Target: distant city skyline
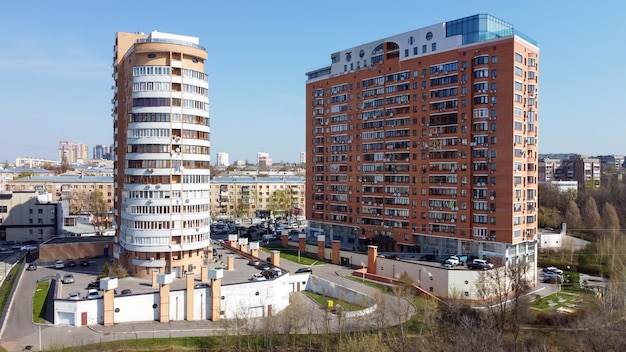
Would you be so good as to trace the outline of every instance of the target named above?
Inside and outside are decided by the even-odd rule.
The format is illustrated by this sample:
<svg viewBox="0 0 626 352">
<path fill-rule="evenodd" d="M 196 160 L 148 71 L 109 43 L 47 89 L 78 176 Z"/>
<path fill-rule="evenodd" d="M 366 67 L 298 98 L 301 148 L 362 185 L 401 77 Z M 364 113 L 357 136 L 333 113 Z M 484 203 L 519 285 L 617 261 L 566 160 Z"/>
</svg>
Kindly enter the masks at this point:
<svg viewBox="0 0 626 352">
<path fill-rule="evenodd" d="M 228 152 L 231 160 L 255 161 L 258 149 L 269 152 L 274 162 L 299 160 L 299 152 L 305 149 L 305 73 L 318 68 L 329 61 L 329 53 L 371 40 L 405 32 L 415 28 L 479 13 L 490 13 L 511 23 L 536 40 L 541 48 L 540 106 L 538 147 L 540 153 L 574 153 L 590 155 L 623 154 L 621 132 L 626 129 L 626 120 L 619 118 L 621 84 L 626 78 L 626 72 L 621 61 L 626 55 L 626 49 L 613 40 L 626 34 L 626 27 L 608 24 L 620 23 L 626 5 L 618 2 L 611 5 L 610 12 L 595 3 L 575 0 L 566 3 L 531 0 L 524 3 L 525 11 L 506 2 L 475 3 L 455 0 L 447 1 L 445 11 L 424 12 L 422 3 L 400 0 L 393 7 L 411 15 L 375 22 L 365 22 L 350 32 L 349 36 L 338 36 L 334 25 L 319 26 L 314 16 L 293 6 L 292 2 L 278 0 L 270 3 L 248 2 L 239 7 L 230 3 L 194 4 L 194 10 L 205 15 L 201 21 L 172 21 L 167 6 L 139 1 L 126 4 L 123 12 L 108 3 L 95 3 L 86 8 L 83 2 L 69 0 L 62 2 L 8 2 L 0 16 L 0 30 L 6 34 L 0 58 L 0 69 L 4 83 L 0 88 L 3 99 L 3 130 L 7 131 L 1 142 L 0 160 L 14 160 L 19 156 L 57 159 L 57 141 L 71 140 L 92 146 L 113 144 L 113 121 L 111 116 L 113 85 L 111 61 L 112 41 L 117 31 L 144 32 L 155 30 L 199 37 L 209 55 L 205 70 L 209 77 L 209 88 L 212 149 Z M 357 1 L 332 2 L 321 0 L 317 6 L 333 8 L 324 17 L 324 23 L 343 24 L 347 13 L 358 22 L 372 17 L 372 6 L 381 6 L 379 2 Z M 599 64 L 596 69 L 584 69 L 579 63 L 583 60 Z M 584 92 L 584 99 L 573 98 L 573 86 Z M 584 46 L 594 46 L 592 50 L 581 51 Z M 212 151 L 211 162 L 215 163 L 216 153 Z"/>
</svg>

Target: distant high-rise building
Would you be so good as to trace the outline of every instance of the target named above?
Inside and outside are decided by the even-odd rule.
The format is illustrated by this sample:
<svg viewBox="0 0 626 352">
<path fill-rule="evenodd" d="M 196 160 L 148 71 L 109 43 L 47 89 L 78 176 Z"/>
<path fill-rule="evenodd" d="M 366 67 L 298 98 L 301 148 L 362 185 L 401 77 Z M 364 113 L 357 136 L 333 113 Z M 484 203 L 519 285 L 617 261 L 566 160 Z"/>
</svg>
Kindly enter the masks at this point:
<svg viewBox="0 0 626 352">
<path fill-rule="evenodd" d="M 118 240 L 113 251 L 114 258 L 134 276 L 151 277 L 153 271 L 170 272 L 180 276 L 204 265 L 205 251 L 210 244 L 210 212 L 209 208 L 210 190 L 210 165 L 208 76 L 205 72 L 206 51 L 199 43 L 199 38 L 153 31 L 149 34 L 117 32 L 113 60 L 115 87 L 114 106 L 115 155 L 114 164 L 116 192 L 114 212 L 118 226 L 116 234 Z"/>
<path fill-rule="evenodd" d="M 110 160 L 112 160 L 111 146 L 103 145 L 97 145 L 93 147 L 93 159 Z"/>
<path fill-rule="evenodd" d="M 497 259 L 509 264 L 518 259 L 536 263 L 537 215 L 538 204 L 537 155 L 539 50 L 534 40 L 517 31 L 512 25 L 489 15 L 482 14 L 445 22 L 362 44 L 331 54 L 331 63 L 306 75 L 307 124 L 307 218 L 311 227 L 319 228 L 346 246 L 363 249 L 375 244 L 380 250 L 434 254 L 443 259 L 449 254 L 464 254 Z"/>
<path fill-rule="evenodd" d="M 258 152 L 257 155 L 257 163 L 259 167 L 267 168 L 272 166 L 272 160 L 269 155 L 269 153 L 263 152 Z"/>
<path fill-rule="evenodd" d="M 300 164 L 305 164 L 306 162 L 306 152 L 302 151 L 301 153 L 300 151 Z"/>
<path fill-rule="evenodd" d="M 217 155 L 217 166 L 229 166 L 229 154 L 225 152 L 218 152 Z"/>
<path fill-rule="evenodd" d="M 75 143 L 67 141 L 60 141 L 59 144 L 59 162 L 74 163 L 83 162 L 89 159 L 88 148 L 87 144 L 79 143 Z"/>
</svg>

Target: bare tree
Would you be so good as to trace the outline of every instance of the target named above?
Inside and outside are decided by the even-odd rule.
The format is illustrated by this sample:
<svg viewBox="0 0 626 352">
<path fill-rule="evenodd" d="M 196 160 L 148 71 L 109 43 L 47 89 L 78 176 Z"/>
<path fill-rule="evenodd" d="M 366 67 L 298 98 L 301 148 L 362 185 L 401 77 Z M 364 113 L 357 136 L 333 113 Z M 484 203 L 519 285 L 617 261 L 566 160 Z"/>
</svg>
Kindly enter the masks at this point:
<svg viewBox="0 0 626 352">
<path fill-rule="evenodd" d="M 588 197 L 585 201 L 581 210 L 582 219 L 586 228 L 590 230 L 594 235 L 600 235 L 601 233 L 600 231 L 602 222 L 597 206 L 595 199 L 592 197 Z"/>
<path fill-rule="evenodd" d="M 574 200 L 570 200 L 567 204 L 565 211 L 565 221 L 568 225 L 568 229 L 574 230 L 579 228 L 581 221 L 581 215 L 578 206 Z"/>
</svg>

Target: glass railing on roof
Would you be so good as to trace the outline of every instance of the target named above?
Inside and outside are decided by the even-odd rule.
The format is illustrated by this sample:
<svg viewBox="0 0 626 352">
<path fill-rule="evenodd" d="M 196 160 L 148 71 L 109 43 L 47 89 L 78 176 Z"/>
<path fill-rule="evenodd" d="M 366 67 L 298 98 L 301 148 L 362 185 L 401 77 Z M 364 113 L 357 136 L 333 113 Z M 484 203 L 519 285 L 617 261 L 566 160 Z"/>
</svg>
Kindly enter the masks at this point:
<svg viewBox="0 0 626 352">
<path fill-rule="evenodd" d="M 185 41 L 179 40 L 170 39 L 156 38 L 145 38 L 143 39 L 137 39 L 137 43 L 161 43 L 178 44 L 192 47 L 200 49 L 204 51 L 207 51 L 204 47 L 197 44 Z"/>
</svg>

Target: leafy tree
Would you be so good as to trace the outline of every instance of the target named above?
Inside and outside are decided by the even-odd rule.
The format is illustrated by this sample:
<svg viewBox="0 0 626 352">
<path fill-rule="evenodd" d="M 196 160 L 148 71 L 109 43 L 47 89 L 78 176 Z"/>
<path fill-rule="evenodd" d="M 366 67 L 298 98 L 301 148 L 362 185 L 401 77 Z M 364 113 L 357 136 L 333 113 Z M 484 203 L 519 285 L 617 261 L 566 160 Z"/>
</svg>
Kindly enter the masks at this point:
<svg viewBox="0 0 626 352">
<path fill-rule="evenodd" d="M 108 213 L 108 207 L 105 199 L 102 192 L 98 190 L 94 190 L 94 191 L 90 193 L 89 198 L 88 208 L 90 213 L 94 216 L 94 225 L 97 227 L 103 227 L 107 217 Z"/>
<path fill-rule="evenodd" d="M 269 200 L 269 209 L 272 215 L 277 215 L 275 214 L 280 213 L 284 216 L 290 213 L 291 209 L 291 200 L 289 196 L 285 190 L 278 190 L 273 192 Z"/>
<path fill-rule="evenodd" d="M 249 216 L 250 206 L 249 204 L 244 203 L 242 199 L 240 199 L 236 206 L 235 212 L 235 216 L 239 218 L 246 216 Z"/>
</svg>

